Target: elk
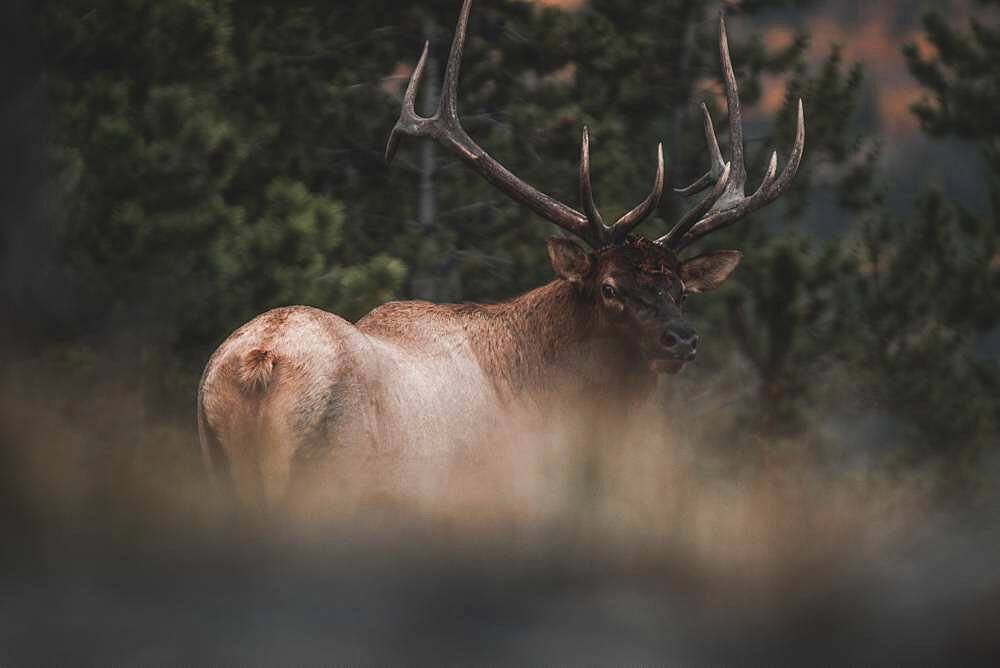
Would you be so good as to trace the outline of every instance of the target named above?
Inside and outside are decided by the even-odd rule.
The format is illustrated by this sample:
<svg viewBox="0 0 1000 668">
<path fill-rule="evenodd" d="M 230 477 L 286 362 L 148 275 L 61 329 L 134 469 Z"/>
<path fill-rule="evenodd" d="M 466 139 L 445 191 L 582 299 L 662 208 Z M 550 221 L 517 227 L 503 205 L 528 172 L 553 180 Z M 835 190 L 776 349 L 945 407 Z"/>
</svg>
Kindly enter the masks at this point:
<svg viewBox="0 0 1000 668">
<path fill-rule="evenodd" d="M 457 456 L 475 458 L 517 423 L 544 435 L 567 410 L 587 429 L 595 423 L 579 410 L 600 389 L 602 422 L 647 399 L 660 374 L 675 374 L 695 357 L 699 338 L 680 310 L 687 295 L 715 289 L 727 279 L 742 257 L 739 251 L 721 250 L 682 259 L 680 253 L 698 239 L 734 223 L 779 197 L 796 174 L 804 149 L 803 108 L 799 99 L 796 134 L 789 158 L 779 174 L 776 151 L 757 189 L 747 196 L 741 108 L 722 15 L 719 20 L 719 47 L 729 119 L 729 161 L 723 158 L 707 105 L 700 105 L 711 166 L 701 178 L 676 192 L 685 195 L 709 192 L 664 235 L 653 240 L 633 233 L 657 208 L 665 185 L 662 143 L 657 150 L 657 169 L 650 194 L 609 226 L 595 204 L 591 188 L 588 131 L 583 128 L 579 175 L 582 212 L 550 197 L 515 176 L 475 142 L 461 126 L 457 90 L 471 0 L 464 0 L 448 58 L 438 110 L 430 117 L 418 116 L 413 106 L 430 48 L 427 43 L 405 90 L 401 114 L 388 139 L 385 157 L 390 164 L 403 135 L 430 138 L 456 155 L 507 196 L 582 241 L 584 246 L 564 236 L 547 239 L 548 257 L 556 277 L 550 283 L 505 302 L 493 304 L 440 304 L 400 300 L 379 306 L 354 324 L 331 313 L 301 305 L 270 310 L 237 329 L 211 356 L 199 385 L 198 422 L 203 455 L 210 471 L 229 480 L 238 498 L 251 506 L 278 507 L 298 482 L 323 469 L 345 484 L 362 468 L 378 478 L 407 475 L 410 464 Z"/>
</svg>

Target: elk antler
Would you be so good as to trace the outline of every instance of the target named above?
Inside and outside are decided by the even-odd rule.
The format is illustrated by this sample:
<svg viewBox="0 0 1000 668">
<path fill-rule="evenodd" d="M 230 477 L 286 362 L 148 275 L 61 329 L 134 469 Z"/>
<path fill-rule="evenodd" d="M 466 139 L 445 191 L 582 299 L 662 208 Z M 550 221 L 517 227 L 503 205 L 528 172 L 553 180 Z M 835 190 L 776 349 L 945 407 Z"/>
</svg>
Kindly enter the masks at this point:
<svg viewBox="0 0 1000 668">
<path fill-rule="evenodd" d="M 590 186 L 589 161 L 589 133 L 584 129 L 581 154 L 580 187 L 586 215 L 558 201 L 521 180 L 475 143 L 462 127 L 458 113 L 457 88 L 471 0 L 464 0 L 447 63 L 442 93 L 437 111 L 430 117 L 419 117 L 414 108 L 416 93 L 428 54 L 429 42 L 425 46 L 404 95 L 401 114 L 388 139 L 385 155 L 386 162 L 391 162 L 397 149 L 401 133 L 430 137 L 465 160 L 488 181 L 516 201 L 526 206 L 537 214 L 579 237 L 596 249 L 621 241 L 631 230 L 656 209 L 663 189 L 664 172 L 662 146 L 658 147 L 658 166 L 653 190 L 646 199 L 610 226 L 605 225 L 594 204 Z"/>
<path fill-rule="evenodd" d="M 709 171 L 689 186 L 676 191 L 683 195 L 698 193 L 714 183 L 714 187 L 707 197 L 685 216 L 666 234 L 655 241 L 676 251 L 680 251 L 694 241 L 714 231 L 730 225 L 774 200 L 787 188 L 798 169 L 804 149 L 805 133 L 802 100 L 798 101 L 796 136 L 788 161 L 780 175 L 777 174 L 777 152 L 772 152 L 768 168 L 757 190 L 750 196 L 745 195 L 746 173 L 741 109 L 737 84 L 730 57 L 724 15 L 720 12 L 719 26 L 720 34 L 719 46 L 729 115 L 731 162 L 724 163 L 707 105 L 703 104 L 704 129 L 712 163 Z"/>
<path fill-rule="evenodd" d="M 620 242 L 641 222 L 647 218 L 657 207 L 662 194 L 664 182 L 664 163 L 662 143 L 658 144 L 657 153 L 657 169 L 652 190 L 645 200 L 623 215 L 610 227 L 605 224 L 595 204 L 590 181 L 589 134 L 588 128 L 584 126 L 581 144 L 580 177 L 580 188 L 581 198 L 593 235 L 603 240 L 601 245 Z"/>
</svg>

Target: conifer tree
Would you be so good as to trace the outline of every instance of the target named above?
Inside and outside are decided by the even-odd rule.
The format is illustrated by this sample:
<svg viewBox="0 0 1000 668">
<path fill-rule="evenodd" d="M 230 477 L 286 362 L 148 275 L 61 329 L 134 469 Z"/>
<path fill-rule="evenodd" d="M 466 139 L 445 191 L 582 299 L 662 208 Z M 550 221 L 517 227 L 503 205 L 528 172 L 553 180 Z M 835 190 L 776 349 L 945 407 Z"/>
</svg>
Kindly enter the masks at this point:
<svg viewBox="0 0 1000 668">
<path fill-rule="evenodd" d="M 1000 325 L 1000 265 L 997 241 L 1000 230 L 1000 151 L 1000 131 L 991 114 L 1000 102 L 1000 82 L 995 64 L 1000 58 L 1000 29 L 971 18 L 968 32 L 951 27 L 939 13 L 924 16 L 925 35 L 934 52 L 925 55 L 914 43 L 903 48 L 911 72 L 926 90 L 925 98 L 912 107 L 925 132 L 934 137 L 954 136 L 976 144 L 983 154 L 983 177 L 991 198 L 991 209 L 982 213 L 935 190 L 927 190 L 908 214 L 886 212 L 866 225 L 855 289 L 860 327 L 857 369 L 865 371 L 870 384 L 887 410 L 917 427 L 916 445 L 909 454 L 917 456 L 939 455 L 959 470 L 996 446 L 1000 417 L 1000 366 L 985 337 Z"/>
<path fill-rule="evenodd" d="M 287 7 L 246 20 L 251 6 L 222 0 L 135 2 L 107 0 L 85 8 L 70 2 L 51 2 L 42 15 L 47 74 L 52 97 L 60 112 L 57 148 L 66 178 L 71 250 L 98 320 L 110 316 L 99 306 L 110 305 L 115 321 L 146 326 L 134 332 L 144 345 L 199 355 L 234 326 L 267 307 L 298 301 L 336 309 L 342 297 L 347 311 L 362 292 L 366 301 L 389 297 L 400 285 L 404 269 L 400 261 L 378 253 L 356 263 L 342 262 L 344 207 L 323 184 L 323 166 L 310 161 L 306 107 L 345 94 L 346 82 L 314 79 L 300 66 L 299 57 L 322 60 L 323 52 L 296 53 L 292 47 L 319 47 L 304 38 L 314 27 L 305 15 Z M 283 44 L 269 51 L 265 34 Z"/>
</svg>

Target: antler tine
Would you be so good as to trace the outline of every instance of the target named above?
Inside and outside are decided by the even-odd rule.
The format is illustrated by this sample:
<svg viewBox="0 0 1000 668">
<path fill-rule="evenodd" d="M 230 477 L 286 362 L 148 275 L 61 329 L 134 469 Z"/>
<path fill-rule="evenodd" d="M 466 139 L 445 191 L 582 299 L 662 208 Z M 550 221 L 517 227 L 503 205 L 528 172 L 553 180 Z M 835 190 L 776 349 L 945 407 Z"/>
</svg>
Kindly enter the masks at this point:
<svg viewBox="0 0 1000 668">
<path fill-rule="evenodd" d="M 773 192 L 768 202 L 772 200 L 783 192 L 797 173 L 804 151 L 805 132 L 803 102 L 800 97 L 797 106 L 796 134 L 789 157 L 789 160 L 779 177 L 768 187 Z M 776 163 L 777 158 L 776 151 L 772 157 L 772 162 Z"/>
<path fill-rule="evenodd" d="M 430 42 L 426 41 L 421 56 L 413 71 L 405 92 L 400 116 L 390 134 L 385 151 L 385 163 L 391 164 L 398 148 L 401 133 L 418 134 L 425 119 L 418 116 L 415 110 L 415 99 L 417 90 L 429 52 Z"/>
<path fill-rule="evenodd" d="M 460 122 L 458 113 L 457 90 L 469 16 L 471 9 L 471 0 L 466 0 L 462 6 L 458 23 L 456 27 L 446 66 L 443 82 L 441 99 L 437 115 L 438 115 L 460 127 Z"/>
<path fill-rule="evenodd" d="M 664 161 L 662 143 L 657 146 L 657 167 L 652 190 L 648 196 L 631 210 L 625 213 L 611 226 L 606 225 L 594 201 L 590 175 L 590 139 L 588 127 L 584 126 L 581 145 L 580 180 L 581 200 L 595 237 L 601 239 L 603 244 L 620 242 L 641 222 L 647 218 L 657 207 L 662 195 L 664 184 Z"/>
<path fill-rule="evenodd" d="M 601 239 L 602 245 L 606 240 L 608 229 L 594 201 L 590 175 L 590 140 L 588 127 L 584 126 L 582 133 L 579 176 L 580 196 L 588 221 L 595 237 Z"/>
<path fill-rule="evenodd" d="M 726 191 L 731 178 L 731 162 L 726 162 L 723 167 L 722 172 L 711 191 L 699 204 L 685 214 L 669 232 L 656 240 L 656 243 L 673 247 L 701 218 L 719 199 Z"/>
<path fill-rule="evenodd" d="M 620 217 L 611 228 L 614 240 L 622 240 L 640 223 L 655 211 L 659 204 L 663 192 L 664 182 L 664 160 L 662 143 L 658 143 L 657 152 L 657 169 L 652 190 L 648 196 L 631 210 Z"/>
<path fill-rule="evenodd" d="M 741 106 L 736 78 L 730 55 L 726 28 L 724 11 L 720 9 L 719 18 L 719 26 L 720 36 L 719 41 L 720 57 L 726 94 L 730 133 L 729 140 L 731 168 L 730 183 L 726 194 L 743 195 L 746 181 L 746 170 L 744 162 L 744 141 Z"/>
<path fill-rule="evenodd" d="M 465 132 L 459 117 L 457 90 L 462 56 L 472 0 L 464 0 L 450 50 L 438 109 L 432 117 L 419 117 L 414 108 L 415 96 L 428 54 L 427 45 L 414 71 L 404 96 L 401 113 L 388 139 L 385 155 L 387 161 L 391 161 L 395 154 L 401 134 L 431 138 L 455 153 L 488 181 L 515 201 L 527 207 L 537 214 L 579 237 L 594 247 L 599 247 L 603 240 L 595 238 L 588 219 L 585 215 L 527 184 L 508 170 L 485 151 Z"/>
<path fill-rule="evenodd" d="M 703 124 L 706 141 L 709 149 L 711 165 L 708 172 L 685 188 L 674 189 L 675 192 L 683 196 L 688 196 L 706 189 L 719 179 L 726 164 L 722 157 L 721 152 L 710 113 L 706 104 L 702 101 L 701 108 L 703 115 Z"/>
</svg>

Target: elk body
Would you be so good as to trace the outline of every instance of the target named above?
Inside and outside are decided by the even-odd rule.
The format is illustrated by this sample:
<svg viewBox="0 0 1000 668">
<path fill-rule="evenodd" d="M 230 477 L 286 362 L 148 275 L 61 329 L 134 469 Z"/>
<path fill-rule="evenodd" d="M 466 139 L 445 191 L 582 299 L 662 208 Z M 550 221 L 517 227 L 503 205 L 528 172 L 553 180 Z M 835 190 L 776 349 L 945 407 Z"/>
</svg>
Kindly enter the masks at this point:
<svg viewBox="0 0 1000 668">
<path fill-rule="evenodd" d="M 613 424 L 606 413 L 596 421 L 587 418 L 595 393 L 615 401 L 608 413 L 625 416 L 649 395 L 659 373 L 676 373 L 696 355 L 698 336 L 682 316 L 681 305 L 688 294 L 714 289 L 730 275 L 741 257 L 738 251 L 717 251 L 682 260 L 678 254 L 697 238 L 733 223 L 778 197 L 796 173 L 805 143 L 801 100 L 795 142 L 785 167 L 779 174 L 775 153 L 758 189 L 746 196 L 740 104 L 721 16 L 720 49 L 730 122 L 730 161 L 723 159 L 707 108 L 702 105 L 711 166 L 705 175 L 680 193 L 709 192 L 664 236 L 653 240 L 632 234 L 635 227 L 658 207 L 664 180 L 662 145 L 651 195 L 611 225 L 604 223 L 590 191 L 589 134 L 583 130 L 580 173 L 582 212 L 557 201 L 520 180 L 476 144 L 462 129 L 457 108 L 457 83 L 471 0 L 465 0 L 450 52 L 438 111 L 429 119 L 416 115 L 413 104 L 429 50 L 426 45 L 404 96 L 403 110 L 385 149 L 390 162 L 402 134 L 430 137 L 457 155 L 508 196 L 582 240 L 587 248 L 567 238 L 548 239 L 548 254 L 557 278 L 548 284 L 501 304 L 435 304 L 421 301 L 391 302 L 375 309 L 356 324 L 316 308 L 293 306 L 265 312 L 233 333 L 210 358 L 199 387 L 198 422 L 203 454 L 211 471 L 230 480 L 238 496 L 249 505 L 279 505 L 299 482 L 319 475 L 321 484 L 413 484 L 427 462 L 472 461 L 504 442 L 518 441 L 520 428 L 543 442 Z"/>
</svg>

